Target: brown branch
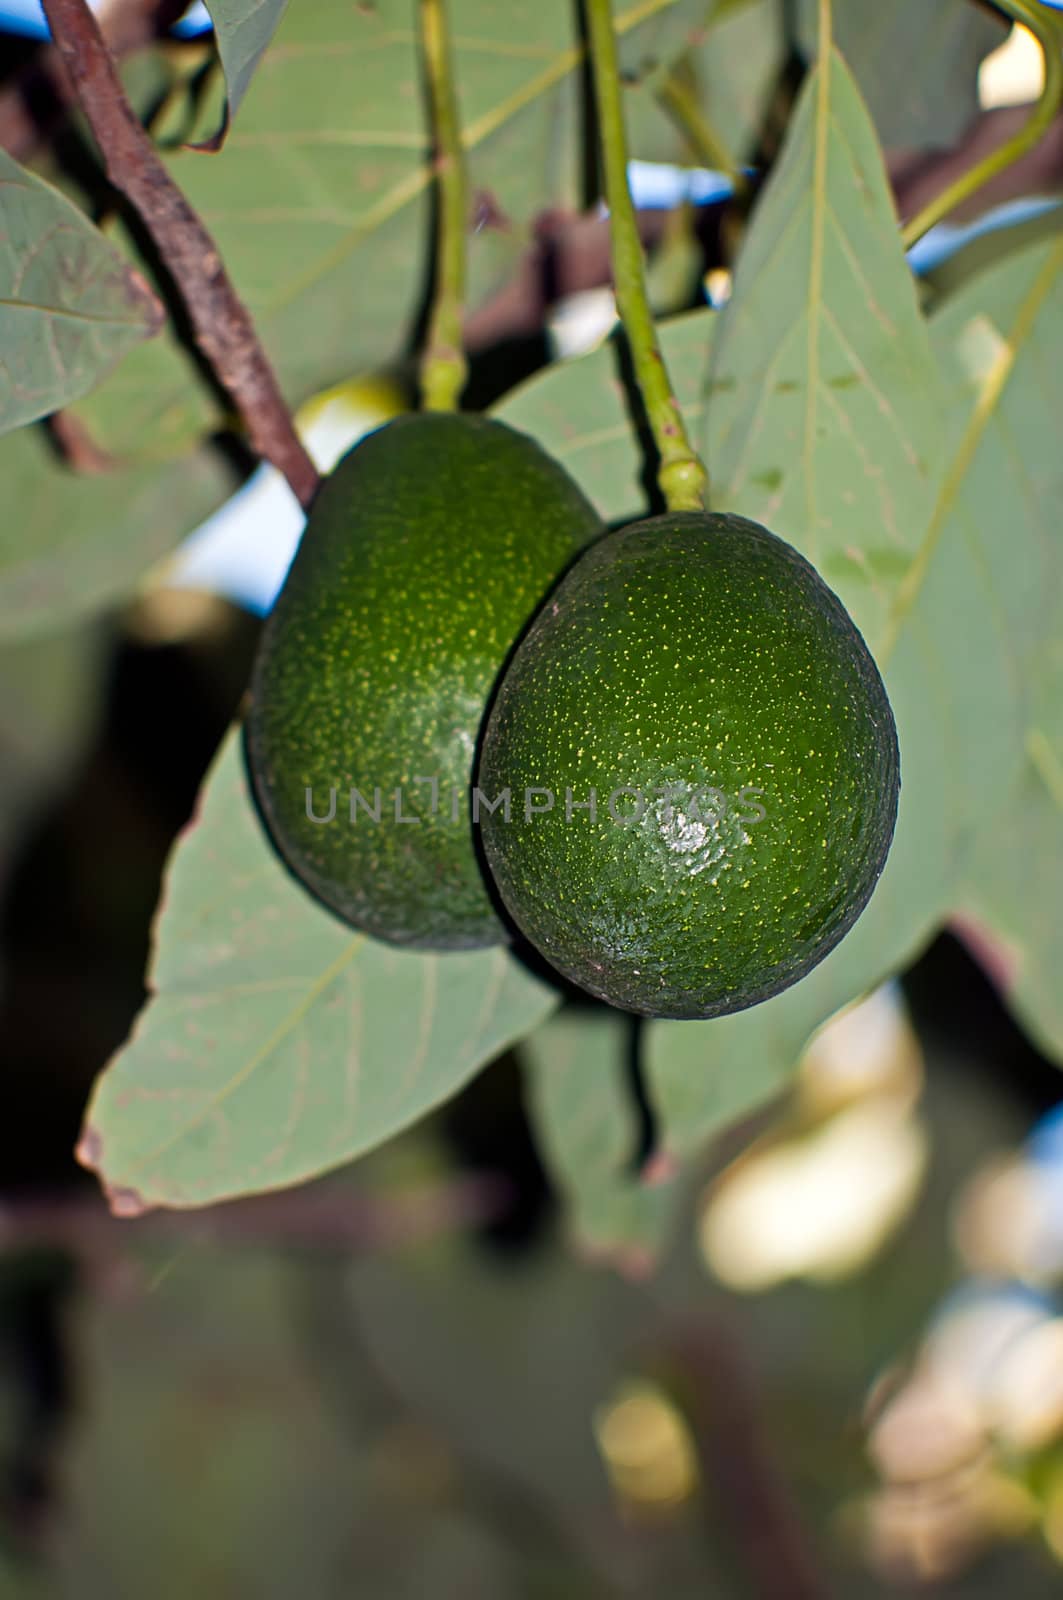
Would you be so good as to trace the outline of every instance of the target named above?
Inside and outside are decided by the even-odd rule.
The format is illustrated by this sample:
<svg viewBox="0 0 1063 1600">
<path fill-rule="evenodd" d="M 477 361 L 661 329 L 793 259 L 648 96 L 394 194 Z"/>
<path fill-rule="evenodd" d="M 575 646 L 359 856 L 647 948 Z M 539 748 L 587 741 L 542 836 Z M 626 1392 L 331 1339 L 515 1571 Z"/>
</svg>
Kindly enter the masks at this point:
<svg viewBox="0 0 1063 1600">
<path fill-rule="evenodd" d="M 748 1575 L 751 1591 L 763 1600 L 827 1600 L 828 1592 L 798 1510 L 791 1501 L 787 1485 L 772 1457 L 753 1380 L 736 1337 L 720 1317 L 681 1328 L 672 1346 L 680 1370 L 691 1386 L 689 1413 L 715 1509 L 725 1516 Z"/>
<path fill-rule="evenodd" d="M 484 1172 L 377 1193 L 354 1187 L 348 1182 L 321 1182 L 187 1211 L 156 1210 L 134 1223 L 115 1221 L 98 1194 L 0 1198 L 0 1256 L 38 1246 L 60 1247 L 96 1260 L 124 1257 L 136 1244 L 186 1242 L 247 1245 L 326 1252 L 387 1253 L 443 1235 L 497 1221 L 513 1203 L 510 1185 L 504 1175 Z"/>
<path fill-rule="evenodd" d="M 298 438 L 274 374 L 247 312 L 227 275 L 216 244 L 167 171 L 126 98 L 106 44 L 86 0 L 43 0 L 46 17 L 79 103 L 100 148 L 109 180 L 130 202 L 150 234 L 184 301 L 198 346 L 218 380 L 236 405 L 254 450 L 280 470 L 303 507 L 308 507 L 320 483 L 316 469 Z"/>
<path fill-rule="evenodd" d="M 56 449 L 67 466 L 73 471 L 88 475 L 101 475 L 114 471 L 120 464 L 118 460 L 100 447 L 80 419 L 65 410 L 59 410 L 45 419 L 45 425 Z"/>
</svg>

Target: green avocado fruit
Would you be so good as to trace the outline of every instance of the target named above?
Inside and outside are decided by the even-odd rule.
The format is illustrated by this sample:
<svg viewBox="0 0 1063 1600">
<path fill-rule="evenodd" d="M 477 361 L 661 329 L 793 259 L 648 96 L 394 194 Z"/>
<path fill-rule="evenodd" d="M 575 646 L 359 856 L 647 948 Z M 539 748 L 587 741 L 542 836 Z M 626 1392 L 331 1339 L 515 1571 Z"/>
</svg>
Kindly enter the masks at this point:
<svg viewBox="0 0 1063 1600">
<path fill-rule="evenodd" d="M 392 944 L 458 950 L 501 942 L 509 935 L 494 908 L 477 856 L 470 809 L 471 780 L 486 704 L 509 652 L 558 576 L 602 526 L 594 510 L 565 472 L 528 437 L 480 415 L 428 413 L 398 417 L 363 439 L 342 459 L 322 485 L 282 590 L 265 625 L 254 666 L 246 731 L 248 761 L 260 810 L 278 851 L 300 881 L 346 922 Z"/>
<path fill-rule="evenodd" d="M 494 809 L 479 812 L 485 855 L 505 907 L 526 938 L 565 977 L 615 1007 L 656 1017 L 710 1019 L 768 999 L 801 978 L 841 940 L 868 902 L 891 843 L 898 803 L 899 756 L 893 715 L 877 668 L 847 611 L 802 555 L 763 528 L 738 516 L 685 512 L 655 517 L 603 536 L 573 565 L 526 633 L 507 667 L 487 722 L 477 782 Z"/>
</svg>

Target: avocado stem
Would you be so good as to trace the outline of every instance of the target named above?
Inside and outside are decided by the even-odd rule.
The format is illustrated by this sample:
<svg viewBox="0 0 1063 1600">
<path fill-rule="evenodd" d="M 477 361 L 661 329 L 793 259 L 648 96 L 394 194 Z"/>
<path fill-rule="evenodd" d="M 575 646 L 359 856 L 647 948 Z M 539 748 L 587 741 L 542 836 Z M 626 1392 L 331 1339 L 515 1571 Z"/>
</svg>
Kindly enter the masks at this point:
<svg viewBox="0 0 1063 1600">
<path fill-rule="evenodd" d="M 602 155 L 606 198 L 609 209 L 612 267 L 617 308 L 630 349 L 635 376 L 659 458 L 657 480 L 669 511 L 702 510 L 706 504 L 708 474 L 690 442 L 664 363 L 647 294 L 644 258 L 627 177 L 628 155 L 616 43 L 610 0 L 586 0 L 587 31 Z"/>
<path fill-rule="evenodd" d="M 1019 132 L 954 181 L 903 227 L 902 237 L 905 248 L 910 248 L 937 224 L 988 181 L 1010 167 L 1038 143 L 1055 119 L 1063 103 L 1063 35 L 1058 17 L 1031 0 L 994 0 L 994 5 L 1027 28 L 1037 41 L 1044 59 L 1044 82 L 1041 94 L 1029 118 Z"/>
<path fill-rule="evenodd" d="M 430 110 L 437 191 L 435 281 L 427 336 L 420 369 L 421 400 L 426 411 L 455 411 L 468 374 L 463 347 L 463 319 L 466 269 L 467 179 L 449 34 L 443 0 L 420 0 L 419 10 L 422 49 Z"/>
</svg>

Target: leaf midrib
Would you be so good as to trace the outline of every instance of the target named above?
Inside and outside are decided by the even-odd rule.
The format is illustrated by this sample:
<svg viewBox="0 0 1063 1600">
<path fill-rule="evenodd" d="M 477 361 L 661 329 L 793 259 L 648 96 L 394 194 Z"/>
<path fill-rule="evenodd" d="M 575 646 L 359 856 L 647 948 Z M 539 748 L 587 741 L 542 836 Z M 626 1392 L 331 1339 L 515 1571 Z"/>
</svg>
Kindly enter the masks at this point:
<svg viewBox="0 0 1063 1600">
<path fill-rule="evenodd" d="M 0 295 L 0 308 L 15 311 L 25 311 L 55 319 L 137 329 L 150 326 L 150 320 L 144 317 L 112 315 L 99 313 L 85 312 L 61 306 L 52 306 L 26 300 L 16 300 Z"/>
</svg>

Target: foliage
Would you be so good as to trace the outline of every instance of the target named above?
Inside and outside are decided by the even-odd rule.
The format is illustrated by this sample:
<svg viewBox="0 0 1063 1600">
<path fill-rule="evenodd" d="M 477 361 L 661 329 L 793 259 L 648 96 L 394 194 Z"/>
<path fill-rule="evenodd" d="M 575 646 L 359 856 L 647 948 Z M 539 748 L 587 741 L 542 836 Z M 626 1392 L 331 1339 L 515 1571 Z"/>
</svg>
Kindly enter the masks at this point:
<svg viewBox="0 0 1063 1600">
<path fill-rule="evenodd" d="M 289 9 L 221 152 L 213 158 L 181 146 L 168 152 L 169 169 L 211 231 L 293 405 L 338 380 L 402 356 L 414 334 L 424 292 L 423 254 L 428 238 L 431 172 L 409 0 L 382 0 L 369 7 L 338 7 L 329 0 L 304 0 Z M 119 595 L 231 491 L 231 477 L 207 441 L 229 423 L 226 410 L 173 332 L 130 355 L 112 379 L 71 412 L 98 445 L 159 486 L 154 503 L 125 518 L 129 492 L 116 477 L 89 485 L 93 504 L 82 509 L 58 465 L 47 472 L 18 437 L 0 441 L 0 475 L 25 477 L 34 506 L 33 572 L 26 573 L 24 546 L 0 532 L 0 633 L 46 628 Z M 569 0 L 525 0 L 507 7 L 501 37 L 497 8 L 487 0 L 466 1 L 455 49 L 471 184 L 493 219 L 470 238 L 471 302 L 478 305 L 503 284 L 532 240 L 534 220 L 546 210 L 577 205 L 583 184 L 579 58 Z M 706 0 L 643 0 L 617 9 L 623 64 L 637 79 L 649 63 L 676 54 L 706 14 Z M 120 218 L 110 215 L 105 228 L 112 241 L 137 255 L 138 246 Z M 661 111 L 644 95 L 648 127 L 670 133 Z M 99 203 L 100 184 L 72 188 L 88 204 Z"/>
<path fill-rule="evenodd" d="M 0 394 L 0 433 L 17 428 L 78 399 L 107 373 L 133 345 L 157 331 L 164 312 L 145 282 L 69 200 L 0 151 L 0 181 L 5 227 L 0 268 L 0 347 L 3 353 L 4 386 Z"/>
<path fill-rule="evenodd" d="M 227 100 L 224 125 L 204 148 L 219 148 L 232 118 L 245 95 L 261 59 L 272 39 L 287 6 L 287 0 L 212 0 L 208 8 L 213 22 L 217 49 L 226 80 Z"/>
<path fill-rule="evenodd" d="M 862 0 L 833 0 L 833 38 L 855 75 L 883 144 L 903 149 L 924 146 L 950 146 L 978 112 L 977 69 L 984 56 L 1004 41 L 1006 25 L 999 15 L 963 0 L 938 0 L 929 13 L 922 0 L 899 0 L 887 7 L 867 7 Z M 798 0 L 798 40 L 803 51 L 812 59 L 817 49 L 816 0 Z"/>
<path fill-rule="evenodd" d="M 452 1093 L 480 1066 L 546 1016 L 557 1002 L 549 987 L 523 970 L 504 949 L 441 956 L 399 951 L 345 927 L 315 903 L 280 867 L 251 806 L 238 733 L 225 743 L 209 778 L 199 817 L 179 849 L 167 884 L 149 980 L 155 995 L 129 1047 L 101 1080 L 82 1142 L 83 1157 L 103 1173 L 114 1209 L 126 1215 L 157 1204 L 185 1206 L 296 1182 L 374 1146 Z"/>
<path fill-rule="evenodd" d="M 763 520 L 812 558 L 856 618 L 886 677 L 900 732 L 903 790 L 896 844 L 873 903 L 845 942 L 799 985 L 756 1009 L 707 1024 L 649 1023 L 637 1043 L 661 1172 L 699 1157 L 709 1141 L 785 1087 L 804 1042 L 827 1017 L 905 963 L 958 911 L 1007 954 L 1016 1010 L 1047 1051 L 1063 1056 L 1056 973 L 1063 762 L 1062 551 L 1054 530 L 1063 472 L 1052 429 L 1063 410 L 1063 252 L 1058 233 L 1004 241 L 988 265 L 973 251 L 925 310 L 903 254 L 882 147 L 953 139 L 973 109 L 976 64 L 1000 32 L 969 5 L 943 4 L 931 47 L 916 51 L 919 105 L 905 121 L 917 7 L 874 8 L 882 33 L 861 32 L 871 0 L 835 0 L 836 49 L 818 51 L 809 8 L 801 8 L 796 45 L 813 58 L 741 242 L 726 308 L 690 310 L 661 329 L 675 391 L 708 459 L 714 506 Z M 399 953 L 348 932 L 293 884 L 269 849 L 247 798 L 238 734 L 232 733 L 208 776 L 195 820 L 175 847 L 156 924 L 150 998 L 130 1040 L 99 1079 L 80 1148 L 121 1212 L 192 1204 L 297 1182 L 367 1151 L 447 1098 L 504 1047 L 523 1039 L 530 1113 L 579 1242 L 636 1268 L 660 1246 L 683 1182 L 640 1183 L 628 1024 L 601 1009 L 556 1011 L 561 994 L 507 951 L 433 957 Z M 219 154 L 169 147 L 167 164 L 210 228 L 293 403 L 354 372 L 401 359 L 412 347 L 427 281 L 431 170 L 407 0 L 352 7 L 299 0 L 265 48 L 281 6 L 220 6 L 217 35 L 236 122 Z M 22 427 L 0 443 L 0 464 L 14 511 L 0 531 L 0 634 L 39 635 L 119 600 L 234 485 L 232 421 L 175 327 L 144 344 L 145 317 L 128 317 L 131 272 L 154 273 L 126 219 L 103 209 L 97 175 L 47 171 L 100 218 L 75 224 L 105 294 L 102 325 L 72 362 L 35 370 L 18 422 L 72 401 L 124 350 L 121 366 L 67 412 L 117 470 L 81 477 L 57 459 L 40 428 Z M 581 53 L 567 0 L 521 0 L 506 9 L 465 0 L 454 31 L 461 103 L 479 222 L 469 242 L 473 305 L 483 305 L 528 257 L 538 218 L 588 199 Z M 744 159 L 780 110 L 775 90 L 786 47 L 783 9 L 766 1 L 624 0 L 616 8 L 636 155 L 690 160 L 690 140 L 664 116 L 653 86 L 672 63 Z M 558 457 L 609 521 L 647 509 L 642 421 L 619 340 L 546 367 L 494 408 Z M 41 211 L 40 293 L 52 293 L 68 268 L 46 217 L 76 213 L 56 189 L 19 174 Z"/>
</svg>

